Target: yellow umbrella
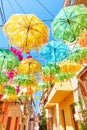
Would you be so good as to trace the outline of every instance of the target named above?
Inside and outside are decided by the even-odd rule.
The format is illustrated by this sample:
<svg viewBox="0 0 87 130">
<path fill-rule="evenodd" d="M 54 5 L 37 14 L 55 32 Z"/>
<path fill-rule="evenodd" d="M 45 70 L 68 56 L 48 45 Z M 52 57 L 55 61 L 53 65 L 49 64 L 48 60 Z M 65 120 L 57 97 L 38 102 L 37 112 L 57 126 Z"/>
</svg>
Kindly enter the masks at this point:
<svg viewBox="0 0 87 130">
<path fill-rule="evenodd" d="M 59 64 L 60 68 L 60 72 L 64 72 L 67 73 L 67 72 L 71 73 L 75 73 L 81 69 L 82 68 L 81 64 L 73 62 L 65 61 L 66 62 L 62 62 Z"/>
<path fill-rule="evenodd" d="M 33 58 L 24 58 L 20 63 L 18 68 L 18 72 L 22 74 L 32 74 L 40 72 L 42 68 L 40 63 L 36 60 Z"/>
<path fill-rule="evenodd" d="M 49 35 L 49 30 L 47 26 L 37 17 L 33 14 L 15 14 L 11 16 L 4 26 L 3 29 L 6 34 L 9 38 L 9 41 L 10 45 L 14 45 L 13 46 L 21 48 L 23 52 L 29 52 L 31 49 L 36 48 L 34 49 L 39 49 L 41 45 L 44 45 L 42 44 L 47 43 Z"/>
</svg>

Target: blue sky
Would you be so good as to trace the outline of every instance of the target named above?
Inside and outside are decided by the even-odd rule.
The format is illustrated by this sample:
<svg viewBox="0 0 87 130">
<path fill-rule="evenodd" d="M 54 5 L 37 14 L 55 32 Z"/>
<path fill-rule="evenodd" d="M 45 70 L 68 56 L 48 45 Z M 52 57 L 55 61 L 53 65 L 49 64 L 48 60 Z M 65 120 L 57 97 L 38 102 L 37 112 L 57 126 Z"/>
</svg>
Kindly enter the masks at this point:
<svg viewBox="0 0 87 130">
<path fill-rule="evenodd" d="M 15 13 L 20 14 L 20 13 L 23 14 L 23 13 L 30 14 L 34 14 L 42 20 L 50 20 L 54 19 L 54 18 L 58 13 L 63 6 L 63 4 L 64 0 L 2 0 L 3 4 L 4 11 L 5 13 L 6 21 L 8 20 L 11 15 Z M 2 31 L 2 28 L 0 28 L 0 48 L 7 48 L 9 47 L 8 44 L 7 38 L 5 36 Z M 39 111 L 39 104 L 38 106 L 39 99 L 38 101 L 36 100 L 35 99 L 35 104 L 37 104 L 36 106 L 36 110 Z M 37 93 L 34 94 L 39 97 L 40 100 L 41 93 L 37 92 Z M 45 22 L 49 27 L 50 29 L 51 25 L 51 22 L 49 21 L 50 22 Z M 0 13 L 0 25 L 2 24 L 2 20 L 1 15 Z M 52 35 L 50 30 L 50 40 L 52 40 Z M 35 55 L 35 53 L 32 53 L 32 55 Z M 0 4 L 0 9 L 1 7 L 1 2 Z"/>
</svg>

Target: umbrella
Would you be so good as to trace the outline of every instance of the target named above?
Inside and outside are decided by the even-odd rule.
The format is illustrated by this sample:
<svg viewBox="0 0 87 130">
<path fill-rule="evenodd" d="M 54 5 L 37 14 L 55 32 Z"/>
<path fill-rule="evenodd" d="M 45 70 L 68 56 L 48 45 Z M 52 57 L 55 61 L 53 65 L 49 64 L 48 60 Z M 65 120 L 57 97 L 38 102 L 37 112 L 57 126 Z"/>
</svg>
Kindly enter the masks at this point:
<svg viewBox="0 0 87 130">
<path fill-rule="evenodd" d="M 38 86 L 39 89 L 43 90 L 47 88 L 50 88 L 50 83 L 46 81 L 45 82 L 41 81 L 39 81 Z"/>
<path fill-rule="evenodd" d="M 79 36 L 83 29 L 84 30 L 86 27 L 87 29 L 87 8 L 83 5 L 73 5 L 75 6 L 70 6 L 62 8 L 62 9 L 54 19 L 52 22 L 52 29 L 53 37 L 57 39 L 61 39 L 65 41 L 73 41 L 75 40 L 77 36 Z"/>
<path fill-rule="evenodd" d="M 11 70 L 13 68 L 17 67 L 19 63 L 19 60 L 18 59 L 10 50 L 6 49 L 0 49 L 0 66 L 1 70 Z"/>
<path fill-rule="evenodd" d="M 30 57 L 31 58 L 24 58 L 20 63 L 18 69 L 19 73 L 24 74 L 32 74 L 40 72 L 42 68 L 40 63 L 36 60 L 34 58 Z"/>
<path fill-rule="evenodd" d="M 59 62 L 67 58 L 70 54 L 70 50 L 68 46 L 68 45 L 65 44 L 60 41 L 52 41 L 48 42 L 45 46 L 44 44 L 43 46 L 40 50 L 40 54 L 45 60 L 46 58 L 46 62 L 55 62 L 53 63 Z"/>
<path fill-rule="evenodd" d="M 0 85 L 0 95 L 3 95 L 4 93 L 4 87 L 1 83 Z"/>
<path fill-rule="evenodd" d="M 30 86 L 37 86 L 37 82 L 35 76 L 30 74 L 19 74 L 15 76 L 13 80 L 15 81 L 13 82 L 18 84 L 18 85 L 26 87 L 27 85 L 27 87 Z"/>
<path fill-rule="evenodd" d="M 4 84 L 3 83 L 8 81 L 8 77 L 5 73 L 1 72 L 0 73 L 0 84 Z"/>
<path fill-rule="evenodd" d="M 47 75 L 41 74 L 40 76 L 40 80 L 42 80 L 44 82 L 49 82 L 50 84 L 51 85 L 55 83 L 56 82 L 55 77 L 54 75 Z"/>
<path fill-rule="evenodd" d="M 81 47 L 87 47 L 87 30 L 84 30 L 81 34 L 78 39 L 78 42 Z"/>
<path fill-rule="evenodd" d="M 75 73 L 79 71 L 80 71 L 81 67 L 82 68 L 81 64 L 75 62 L 65 61 L 66 62 L 62 62 L 59 64 L 60 68 L 60 73 L 62 72 L 69 73 L 67 72 L 71 73 Z"/>
<path fill-rule="evenodd" d="M 75 62 L 83 64 L 86 63 L 87 65 L 87 47 L 83 47 L 82 49 L 77 49 L 79 50 L 74 51 L 74 53 L 73 53 L 69 56 L 69 60 Z"/>
<path fill-rule="evenodd" d="M 62 72 L 60 73 L 55 75 L 56 81 L 63 81 L 68 80 L 76 75 L 74 74 L 76 73 L 69 73 L 71 72 L 63 73 Z"/>
<path fill-rule="evenodd" d="M 33 14 L 16 14 L 12 15 L 8 21 L 6 23 L 3 28 L 4 31 L 9 38 L 9 42 L 11 46 L 12 45 L 16 47 L 22 48 L 22 51 L 25 52 L 29 52 L 30 50 L 36 48 L 34 49 L 39 49 L 41 45 L 44 45 L 42 44 L 47 43 L 48 39 L 49 31 L 48 27 L 37 17 Z"/>
<path fill-rule="evenodd" d="M 47 75 L 52 74 L 53 75 L 60 72 L 60 67 L 59 66 L 55 64 L 50 63 L 48 64 L 47 64 L 42 67 L 42 73 Z"/>
</svg>

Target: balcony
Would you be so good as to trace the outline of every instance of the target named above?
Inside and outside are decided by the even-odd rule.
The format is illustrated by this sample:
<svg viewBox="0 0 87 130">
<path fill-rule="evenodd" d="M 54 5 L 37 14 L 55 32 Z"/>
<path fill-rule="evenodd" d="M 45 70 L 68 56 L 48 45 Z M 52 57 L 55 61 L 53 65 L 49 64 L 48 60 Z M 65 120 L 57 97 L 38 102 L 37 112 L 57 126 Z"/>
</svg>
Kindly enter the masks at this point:
<svg viewBox="0 0 87 130">
<path fill-rule="evenodd" d="M 47 101 L 45 103 L 45 108 L 52 107 L 57 103 L 59 103 L 65 99 L 63 98 L 66 98 L 69 94 L 73 92 L 73 87 L 72 89 L 71 81 L 66 81 L 64 82 L 59 82 L 55 83 L 54 87 L 50 90 L 50 94 L 49 92 L 47 99 L 46 97 Z"/>
</svg>

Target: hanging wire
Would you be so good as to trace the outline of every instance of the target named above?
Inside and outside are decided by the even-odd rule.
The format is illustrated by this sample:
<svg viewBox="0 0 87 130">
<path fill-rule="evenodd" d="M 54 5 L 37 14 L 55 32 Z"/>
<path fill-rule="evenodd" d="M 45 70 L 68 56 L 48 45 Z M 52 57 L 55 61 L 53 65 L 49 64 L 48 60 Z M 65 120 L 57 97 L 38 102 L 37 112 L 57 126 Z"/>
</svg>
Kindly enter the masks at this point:
<svg viewBox="0 0 87 130">
<path fill-rule="evenodd" d="M 3 16 L 2 15 L 3 21 L 4 24 L 6 21 L 6 17 L 4 12 L 4 8 L 2 0 L 1 1 L 2 12 Z"/>
<path fill-rule="evenodd" d="M 14 14 L 15 12 L 15 10 L 12 5 L 10 1 L 8 0 L 8 2 L 13 12 Z"/>
<path fill-rule="evenodd" d="M 55 16 L 47 9 L 49 8 L 46 8 L 39 0 L 35 0 L 48 12 L 54 19 Z"/>
<path fill-rule="evenodd" d="M 3 14 L 1 8 L 0 9 L 0 13 L 2 21 L 2 24 L 0 26 L 1 28 L 3 26 L 4 22 Z"/>
<path fill-rule="evenodd" d="M 19 3 L 18 4 L 17 0 L 15 0 L 16 3 L 23 13 L 26 14 L 26 13 Z"/>
</svg>

